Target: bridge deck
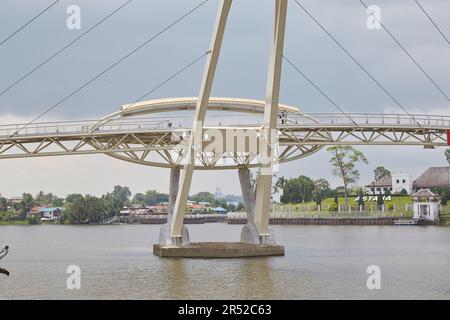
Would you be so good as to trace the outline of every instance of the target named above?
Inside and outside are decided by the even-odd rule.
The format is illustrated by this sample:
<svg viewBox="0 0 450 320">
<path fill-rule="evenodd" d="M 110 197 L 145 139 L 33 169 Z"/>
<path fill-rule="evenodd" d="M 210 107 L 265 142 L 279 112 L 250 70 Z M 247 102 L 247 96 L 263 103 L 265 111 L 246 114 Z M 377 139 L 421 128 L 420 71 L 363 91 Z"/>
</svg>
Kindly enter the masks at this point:
<svg viewBox="0 0 450 320">
<path fill-rule="evenodd" d="M 158 117 L 118 118 L 99 123 L 99 121 L 73 121 L 36 123 L 26 127 L 22 124 L 6 125 L 0 126 L 0 159 L 86 154 L 103 154 L 123 160 L 151 166 L 170 167 L 180 164 L 183 157 L 182 145 L 185 138 L 189 136 L 192 116 L 176 116 L 171 118 L 167 117 Z M 280 119 L 278 126 L 280 163 L 296 160 L 315 153 L 325 146 L 338 145 L 390 145 L 421 146 L 427 148 L 443 147 L 448 145 L 447 134 L 450 124 L 450 116 L 415 115 L 411 118 L 405 115 L 367 114 L 352 114 L 348 117 L 342 114 L 319 114 L 305 115 L 298 113 L 290 113 Z M 238 135 L 247 137 L 247 133 L 259 133 L 263 117 L 255 115 L 241 115 L 237 118 L 231 115 L 208 118 L 205 124 L 205 133 L 214 132 L 226 137 L 230 130 L 241 130 Z M 196 169 L 230 169 L 243 166 L 254 167 L 260 165 L 254 156 L 250 158 L 247 151 L 227 150 L 220 154 L 203 152 L 196 161 Z"/>
<path fill-rule="evenodd" d="M 397 130 L 426 129 L 445 130 L 450 128 L 450 116 L 424 115 L 414 115 L 410 117 L 406 115 L 388 114 L 349 114 L 349 118 L 342 114 L 325 113 L 304 115 L 293 113 L 286 116 L 286 123 L 277 125 L 279 129 L 287 128 L 301 130 L 306 130 L 320 128 L 327 128 L 336 130 L 347 129 L 373 130 L 375 128 L 393 129 Z M 71 135 L 80 136 L 92 133 L 92 128 L 97 124 L 99 120 L 83 120 L 81 121 L 67 121 L 34 123 L 25 127 L 25 124 L 18 124 L 0 125 L 0 139 L 35 136 L 39 137 L 52 135 Z M 157 117 L 135 119 L 120 118 L 103 124 L 95 129 L 95 133 L 149 132 L 160 130 L 190 130 L 192 117 L 188 116 L 164 117 Z M 237 118 L 232 116 L 218 116 L 206 119 L 205 127 L 221 128 L 232 127 L 260 127 L 263 119 L 253 115 L 241 115 Z"/>
</svg>

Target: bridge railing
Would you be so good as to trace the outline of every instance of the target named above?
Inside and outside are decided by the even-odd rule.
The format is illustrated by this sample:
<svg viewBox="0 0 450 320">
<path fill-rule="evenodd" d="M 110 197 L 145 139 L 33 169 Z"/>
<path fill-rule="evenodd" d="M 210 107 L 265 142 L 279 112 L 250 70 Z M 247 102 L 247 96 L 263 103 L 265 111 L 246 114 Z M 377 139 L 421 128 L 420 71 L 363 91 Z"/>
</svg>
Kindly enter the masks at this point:
<svg viewBox="0 0 450 320">
<path fill-rule="evenodd" d="M 418 128 L 422 126 L 426 127 L 450 129 L 450 116 L 426 115 L 411 115 L 413 116 L 394 114 L 375 114 L 355 113 L 349 114 L 349 117 L 343 114 L 329 113 L 318 113 L 308 114 L 308 118 L 300 114 L 295 114 L 289 113 L 284 118 L 280 116 L 280 120 L 282 126 L 302 125 L 307 126 L 355 126 L 354 122 L 361 126 L 371 126 L 409 127 Z M 34 123 L 29 125 L 23 124 L 18 124 L 0 125 L 0 137 L 19 136 L 64 134 L 77 133 L 89 133 L 94 125 L 97 124 L 97 120 L 82 120 L 80 121 L 48 122 Z M 176 128 L 189 128 L 192 117 L 187 115 L 171 117 L 159 116 L 135 118 L 126 119 L 122 118 L 100 125 L 95 131 L 100 132 L 127 131 L 139 131 Z M 256 116 L 243 115 L 239 118 L 228 116 L 210 117 L 205 123 L 206 126 L 219 126 L 247 124 L 261 125 L 261 118 Z"/>
<path fill-rule="evenodd" d="M 97 122 L 97 120 L 84 120 L 82 121 L 47 122 L 30 124 L 28 127 L 26 124 L 18 124 L 0 125 L 0 137 L 36 135 L 52 135 L 62 133 L 68 134 L 73 133 L 89 133 L 91 129 Z M 167 128 L 171 128 L 171 120 L 146 118 L 144 119 L 130 119 L 118 120 L 102 125 L 95 130 L 97 132 L 125 131 L 126 130 L 146 130 Z"/>
<path fill-rule="evenodd" d="M 410 115 L 412 116 L 401 114 L 378 114 L 356 113 L 348 114 L 348 115 L 332 113 L 310 113 L 309 116 L 314 119 L 314 121 L 300 115 L 287 115 L 287 125 L 297 124 L 302 125 L 328 125 L 332 126 L 337 125 L 349 125 L 354 126 L 353 121 L 362 126 L 372 126 L 376 125 L 385 126 L 398 126 L 417 127 L 422 126 L 427 127 L 446 128 L 450 128 L 450 116 L 438 115 Z"/>
</svg>

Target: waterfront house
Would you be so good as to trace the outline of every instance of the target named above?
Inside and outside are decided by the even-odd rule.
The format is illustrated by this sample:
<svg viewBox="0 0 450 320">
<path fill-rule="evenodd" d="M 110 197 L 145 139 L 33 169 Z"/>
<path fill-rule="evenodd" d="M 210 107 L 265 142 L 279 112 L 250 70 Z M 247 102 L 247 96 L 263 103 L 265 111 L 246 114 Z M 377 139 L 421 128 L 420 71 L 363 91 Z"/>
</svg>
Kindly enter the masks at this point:
<svg viewBox="0 0 450 320">
<path fill-rule="evenodd" d="M 188 207 L 188 211 L 192 212 L 194 214 L 202 214 L 207 213 L 207 207 L 201 204 L 193 204 Z"/>
<path fill-rule="evenodd" d="M 10 204 L 20 204 L 22 200 L 22 197 L 16 196 L 17 197 L 12 197 L 7 199 L 7 202 Z"/>
<path fill-rule="evenodd" d="M 48 208 L 43 208 L 40 212 L 42 221 L 54 221 L 58 219 L 61 215 L 61 208 L 55 207 L 50 207 Z"/>
<path fill-rule="evenodd" d="M 120 213 L 121 217 L 125 218 L 127 217 L 140 216 L 140 217 L 144 216 L 159 215 L 163 215 L 167 214 L 167 210 L 168 210 L 167 206 L 163 204 L 157 204 L 159 205 L 145 207 L 139 206 L 133 206 L 125 208 L 122 209 Z"/>
<path fill-rule="evenodd" d="M 58 219 L 61 215 L 62 208 L 54 207 L 33 206 L 27 216 L 27 217 L 32 218 L 37 218 L 43 221 L 54 221 Z"/>
<path fill-rule="evenodd" d="M 210 207 L 211 205 L 211 203 L 209 202 L 200 202 L 197 204 L 202 205 L 206 207 Z"/>
<path fill-rule="evenodd" d="M 149 209 L 149 214 L 155 214 L 160 215 L 167 214 L 168 210 L 168 205 L 165 204 L 165 203 L 161 203 L 154 206 L 147 207 L 148 211 Z"/>
</svg>

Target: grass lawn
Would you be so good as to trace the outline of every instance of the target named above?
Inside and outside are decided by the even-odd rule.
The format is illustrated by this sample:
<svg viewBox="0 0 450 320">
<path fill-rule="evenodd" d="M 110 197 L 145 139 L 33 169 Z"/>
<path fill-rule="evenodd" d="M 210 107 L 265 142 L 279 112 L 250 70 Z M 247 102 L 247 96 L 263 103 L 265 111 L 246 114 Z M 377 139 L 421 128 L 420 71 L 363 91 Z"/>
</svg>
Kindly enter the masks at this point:
<svg viewBox="0 0 450 320">
<path fill-rule="evenodd" d="M 409 196 L 397 196 L 393 195 L 391 201 L 385 201 L 385 216 L 400 216 L 412 218 L 413 212 L 413 199 Z M 293 204 L 279 204 L 275 205 L 274 214 L 290 214 L 294 215 L 299 214 L 309 214 L 313 215 L 315 214 L 319 215 L 317 210 L 317 206 L 315 202 L 305 202 L 307 203 Z M 364 211 L 369 212 L 375 212 L 379 211 L 377 208 L 377 202 L 368 197 L 365 203 Z M 327 198 L 322 203 L 322 209 L 320 215 L 326 215 L 327 212 L 330 206 L 334 204 L 335 200 L 334 198 Z M 450 222 L 450 203 L 442 207 L 442 214 L 441 218 Z M 358 205 L 357 196 L 351 196 L 349 199 L 349 203 L 353 211 L 359 211 Z M 339 205 L 343 208 L 345 205 L 345 201 L 344 197 L 338 197 Z"/>
<path fill-rule="evenodd" d="M 385 201 L 385 206 L 390 204 L 398 206 L 404 206 L 408 204 L 411 205 L 413 204 L 412 198 L 408 196 L 392 196 L 392 201 Z M 316 207 L 316 202 L 304 202 L 306 203 L 294 204 L 285 204 L 294 207 L 299 207 L 303 208 L 308 206 L 312 207 Z M 358 205 L 357 196 L 349 196 L 349 205 L 352 207 L 357 207 Z M 327 198 L 322 202 L 322 206 L 327 207 L 331 205 L 335 202 L 335 198 Z M 369 199 L 369 195 L 365 204 L 367 206 L 376 206 L 377 204 L 376 200 L 374 201 L 368 201 L 374 199 Z M 339 197 L 338 199 L 339 205 L 345 206 L 345 197 Z"/>
<path fill-rule="evenodd" d="M 412 198 L 408 196 L 392 196 L 391 200 L 385 201 L 385 211 L 390 211 L 388 212 L 397 215 L 412 216 Z M 308 203 L 275 205 L 275 212 L 289 212 L 293 214 L 303 212 L 317 212 L 317 206 L 315 202 L 306 202 Z M 365 202 L 364 211 L 374 212 L 379 211 L 377 208 L 377 201 L 370 196 L 367 196 L 367 201 Z M 357 196 L 351 196 L 349 199 L 349 204 L 353 212 L 354 211 L 359 211 Z M 335 198 L 327 198 L 322 203 L 322 211 L 328 211 L 330 206 L 332 206 L 335 202 Z M 339 197 L 338 201 L 341 208 L 345 207 L 345 197 Z"/>
</svg>

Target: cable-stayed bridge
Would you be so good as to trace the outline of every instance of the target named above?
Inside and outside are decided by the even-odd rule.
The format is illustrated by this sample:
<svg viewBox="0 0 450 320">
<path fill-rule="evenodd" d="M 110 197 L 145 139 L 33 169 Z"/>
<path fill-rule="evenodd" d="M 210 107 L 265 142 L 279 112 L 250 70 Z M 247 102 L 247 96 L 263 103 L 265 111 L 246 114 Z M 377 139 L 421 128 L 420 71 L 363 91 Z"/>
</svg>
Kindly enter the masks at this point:
<svg viewBox="0 0 450 320">
<path fill-rule="evenodd" d="M 184 150 L 180 149 L 181 137 L 191 136 L 192 110 L 196 109 L 197 97 L 145 101 L 130 107 L 126 105 L 119 111 L 99 120 L 50 122 L 34 123 L 19 131 L 25 124 L 0 125 L 0 159 L 6 159 L 91 154 L 104 154 L 124 160 L 140 164 L 168 168 L 181 164 Z M 354 114 L 328 113 L 304 114 L 294 107 L 282 105 L 279 107 L 277 127 L 279 138 L 279 163 L 295 160 L 310 155 L 325 146 L 334 145 L 375 145 L 439 147 L 447 146 L 447 130 L 450 126 L 450 116 L 424 115 L 382 114 Z M 245 99 L 221 98 L 211 98 L 207 110 L 215 112 L 214 116 L 206 119 L 204 125 L 204 130 L 215 129 L 224 131 L 233 130 L 244 135 L 250 131 L 262 129 L 264 101 Z M 204 170 L 233 169 L 245 166 L 258 167 L 259 163 L 250 162 L 247 151 L 225 150 L 221 155 L 198 152 L 196 162 L 196 169 Z"/>
<path fill-rule="evenodd" d="M 218 12 L 209 49 L 131 104 L 123 106 L 119 111 L 98 120 L 81 121 L 37 122 L 43 117 L 136 53 L 205 5 L 210 0 L 204 0 L 193 8 L 57 101 L 28 123 L 0 125 L 0 159 L 9 159 L 88 154 L 103 154 L 122 160 L 144 165 L 170 168 L 170 179 L 168 223 L 161 229 L 159 246 L 170 249 L 189 245 L 189 233 L 182 223 L 194 171 L 236 169 L 239 175 L 248 221 L 241 234 L 241 242 L 256 245 L 258 253 L 276 243 L 268 224 L 273 175 L 276 165 L 306 157 L 327 146 L 342 145 L 412 146 L 428 149 L 447 146 L 450 126 L 450 117 L 437 115 L 415 115 L 377 78 L 328 30 L 297 0 L 292 1 L 302 9 L 393 103 L 403 110 L 405 114 L 379 114 L 349 113 L 322 89 L 295 63 L 284 55 L 284 46 L 288 0 L 275 0 L 273 37 L 271 44 L 265 101 L 236 98 L 212 98 L 211 93 L 232 0 L 220 0 Z M 283 61 L 285 61 L 339 111 L 339 113 L 306 113 L 296 107 L 280 104 L 280 87 Z M 174 98 L 144 101 L 154 92 L 204 58 L 206 62 L 199 95 L 193 98 Z M 84 37 L 91 31 L 133 1 L 129 0 L 78 37 L 66 45 L 5 88 L 0 90 L 0 96 L 11 90 Z M 408 50 L 395 34 L 383 22 L 378 21 L 388 35 L 413 63 L 424 77 L 448 102 L 450 98 L 446 91 Z M 56 2 L 0 43 L 2 45 L 60 1 Z M 255 191 L 251 188 L 250 168 L 259 169 Z M 447 42 L 447 38 L 422 5 L 415 1 Z M 360 1 L 365 11 L 369 9 L 364 2 Z"/>
</svg>

